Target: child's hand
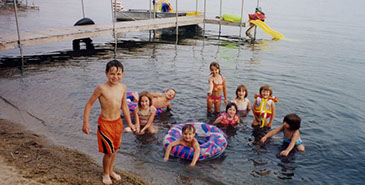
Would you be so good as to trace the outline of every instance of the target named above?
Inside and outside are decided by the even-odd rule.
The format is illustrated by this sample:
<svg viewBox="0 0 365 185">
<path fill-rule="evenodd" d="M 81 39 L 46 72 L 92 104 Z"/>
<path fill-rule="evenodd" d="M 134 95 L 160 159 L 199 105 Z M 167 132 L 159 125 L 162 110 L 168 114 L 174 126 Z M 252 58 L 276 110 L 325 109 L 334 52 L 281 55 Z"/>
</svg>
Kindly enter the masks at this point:
<svg viewBox="0 0 365 185">
<path fill-rule="evenodd" d="M 131 132 L 136 132 L 137 131 L 136 127 L 132 124 L 130 127 L 130 129 L 133 131 Z"/>
<path fill-rule="evenodd" d="M 195 167 L 195 162 L 194 164 L 192 163 L 188 166 L 193 167 Z"/>
<path fill-rule="evenodd" d="M 227 99 L 225 99 L 224 102 L 225 105 L 227 105 Z"/>
<path fill-rule="evenodd" d="M 89 134 L 90 130 L 91 132 L 90 125 L 88 123 L 84 123 L 83 126 L 82 130 L 85 134 Z"/>
<path fill-rule="evenodd" d="M 169 160 L 169 156 L 165 156 L 164 159 L 165 163 L 166 162 Z"/>
<path fill-rule="evenodd" d="M 262 144 L 264 144 L 267 139 L 265 136 L 263 137 L 262 137 L 260 141 L 261 141 Z"/>
<path fill-rule="evenodd" d="M 280 153 L 280 155 L 285 156 L 287 156 L 288 155 L 290 151 L 284 150 Z"/>
</svg>

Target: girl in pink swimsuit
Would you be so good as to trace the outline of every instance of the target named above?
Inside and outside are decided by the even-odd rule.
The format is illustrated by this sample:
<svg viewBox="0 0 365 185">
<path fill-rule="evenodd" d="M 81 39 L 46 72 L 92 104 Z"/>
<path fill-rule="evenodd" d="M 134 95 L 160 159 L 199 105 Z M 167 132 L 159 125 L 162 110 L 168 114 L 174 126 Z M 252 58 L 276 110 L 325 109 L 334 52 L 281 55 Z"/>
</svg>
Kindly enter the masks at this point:
<svg viewBox="0 0 365 185">
<path fill-rule="evenodd" d="M 209 83 L 209 90 L 207 96 L 207 111 L 211 113 L 213 105 L 214 105 L 214 110 L 219 113 L 220 111 L 222 96 L 222 91 L 225 99 L 224 102 L 225 106 L 227 103 L 227 97 L 226 80 L 220 73 L 220 67 L 218 63 L 213 61 L 210 65 L 211 76 L 208 81 Z"/>
<path fill-rule="evenodd" d="M 214 125 L 219 123 L 224 126 L 226 127 L 230 125 L 234 126 L 238 124 L 239 122 L 239 116 L 235 113 L 237 113 L 237 105 L 235 103 L 231 102 L 227 104 L 226 109 L 226 113 L 219 114 L 218 118 L 217 118 L 213 124 Z"/>
</svg>

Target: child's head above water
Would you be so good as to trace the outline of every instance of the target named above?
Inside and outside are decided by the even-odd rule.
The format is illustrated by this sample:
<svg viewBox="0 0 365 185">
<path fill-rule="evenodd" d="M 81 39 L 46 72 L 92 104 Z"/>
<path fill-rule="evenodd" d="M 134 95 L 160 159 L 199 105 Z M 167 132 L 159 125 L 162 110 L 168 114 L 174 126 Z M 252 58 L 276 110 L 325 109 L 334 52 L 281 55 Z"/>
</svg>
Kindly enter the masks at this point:
<svg viewBox="0 0 365 185">
<path fill-rule="evenodd" d="M 238 93 L 242 91 L 245 93 L 244 98 L 246 98 L 248 94 L 247 89 L 244 85 L 239 85 L 236 90 L 236 98 L 240 98 L 239 97 Z"/>
<path fill-rule="evenodd" d="M 148 102 L 149 108 L 152 104 L 152 99 L 148 91 L 142 91 L 139 96 L 138 106 L 141 107 L 142 107 L 142 102 L 143 102 L 147 100 Z"/>
<path fill-rule="evenodd" d="M 237 110 L 237 105 L 235 103 L 231 102 L 229 102 L 226 107 L 226 113 L 229 113 L 230 110 L 234 111 L 234 114 L 236 114 Z"/>
<path fill-rule="evenodd" d="M 298 130 L 300 128 L 301 118 L 297 115 L 294 113 L 290 113 L 292 114 L 288 114 L 284 117 L 283 122 L 286 122 L 289 126 L 290 128 L 288 129 L 293 130 Z"/>
<path fill-rule="evenodd" d="M 259 92 L 262 97 L 263 95 L 263 91 L 269 91 L 269 96 L 272 96 L 273 93 L 272 88 L 270 85 L 266 84 L 265 84 L 261 86 Z"/>
<path fill-rule="evenodd" d="M 216 62 L 212 62 L 210 65 L 210 70 L 212 75 L 214 71 L 217 70 L 218 70 L 218 74 L 220 74 L 220 65 Z"/>
<path fill-rule="evenodd" d="M 176 91 L 172 88 L 170 88 L 165 91 L 165 95 L 169 100 L 173 100 L 176 94 Z"/>
<path fill-rule="evenodd" d="M 123 72 L 124 72 L 124 68 L 122 64 L 117 60 L 111 60 L 113 61 L 109 61 L 106 66 L 106 72 L 107 74 L 112 67 L 116 67 L 117 69 L 118 72 L 120 68 L 122 71 Z"/>
</svg>

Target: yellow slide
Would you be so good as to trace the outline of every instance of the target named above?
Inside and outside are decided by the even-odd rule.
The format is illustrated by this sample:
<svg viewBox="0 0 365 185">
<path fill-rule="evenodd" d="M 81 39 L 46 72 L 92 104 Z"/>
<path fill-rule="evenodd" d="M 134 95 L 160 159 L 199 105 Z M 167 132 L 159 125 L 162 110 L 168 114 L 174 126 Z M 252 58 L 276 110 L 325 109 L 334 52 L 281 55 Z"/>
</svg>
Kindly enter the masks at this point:
<svg viewBox="0 0 365 185">
<path fill-rule="evenodd" d="M 280 39 L 284 37 L 283 35 L 278 32 L 273 30 L 266 24 L 260 20 L 250 20 L 250 22 L 256 25 L 261 28 L 264 32 L 272 36 L 276 39 Z"/>
</svg>

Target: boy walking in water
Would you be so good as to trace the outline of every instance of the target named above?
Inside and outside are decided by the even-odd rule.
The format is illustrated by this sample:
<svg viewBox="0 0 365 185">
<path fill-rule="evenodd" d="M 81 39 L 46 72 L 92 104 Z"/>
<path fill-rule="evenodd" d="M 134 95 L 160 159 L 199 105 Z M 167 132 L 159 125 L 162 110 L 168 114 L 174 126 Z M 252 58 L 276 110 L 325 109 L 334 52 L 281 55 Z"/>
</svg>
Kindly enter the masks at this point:
<svg viewBox="0 0 365 185">
<path fill-rule="evenodd" d="M 127 88 L 126 86 L 120 83 L 124 74 L 124 69 L 122 64 L 118 60 L 113 60 L 107 63 L 105 73 L 108 79 L 108 81 L 96 87 L 96 88 L 85 106 L 84 113 L 83 127 L 82 130 L 84 133 L 89 134 L 90 130 L 89 118 L 92 105 L 98 98 L 101 106 L 101 113 L 98 119 L 97 137 L 98 141 L 99 152 L 104 153 L 103 162 L 103 168 L 102 183 L 108 185 L 112 184 L 111 177 L 118 181 L 122 177 L 113 171 L 113 167 L 117 152 L 120 147 L 123 128 L 123 124 L 120 113 L 120 106 L 122 110 L 128 125 L 132 131 L 136 130 L 134 126 L 131 122 L 129 110 L 127 104 L 126 96 Z"/>
</svg>

